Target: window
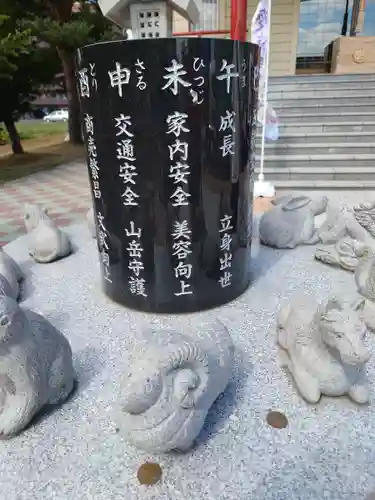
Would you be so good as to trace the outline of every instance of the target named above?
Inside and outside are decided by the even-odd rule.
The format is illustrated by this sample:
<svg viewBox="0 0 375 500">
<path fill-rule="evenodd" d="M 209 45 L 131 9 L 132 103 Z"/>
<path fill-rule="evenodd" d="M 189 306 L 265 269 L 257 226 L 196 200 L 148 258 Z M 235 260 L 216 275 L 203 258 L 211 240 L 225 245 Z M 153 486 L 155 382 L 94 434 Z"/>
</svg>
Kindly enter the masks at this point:
<svg viewBox="0 0 375 500">
<path fill-rule="evenodd" d="M 198 0 L 196 1 L 200 14 L 200 22 L 196 25 L 192 26 L 192 31 L 205 31 L 218 30 L 219 22 L 219 4 L 218 2 L 222 0 Z"/>
</svg>

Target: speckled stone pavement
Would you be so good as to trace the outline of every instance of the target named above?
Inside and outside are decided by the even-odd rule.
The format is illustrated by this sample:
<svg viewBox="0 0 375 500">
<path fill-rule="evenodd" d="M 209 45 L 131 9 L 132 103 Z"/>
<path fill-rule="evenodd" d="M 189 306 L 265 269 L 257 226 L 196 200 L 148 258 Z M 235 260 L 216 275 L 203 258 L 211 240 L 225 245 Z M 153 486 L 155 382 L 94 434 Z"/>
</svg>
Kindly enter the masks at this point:
<svg viewBox="0 0 375 500">
<path fill-rule="evenodd" d="M 41 172 L 7 183 L 0 187 L 0 247 L 25 233 L 22 217 L 23 213 L 23 204 L 28 203 L 39 203 L 48 208 L 50 215 L 61 228 L 83 219 L 88 209 L 91 205 L 91 197 L 89 188 L 87 168 L 83 162 L 75 162 L 55 168 L 49 171 Z"/>
</svg>

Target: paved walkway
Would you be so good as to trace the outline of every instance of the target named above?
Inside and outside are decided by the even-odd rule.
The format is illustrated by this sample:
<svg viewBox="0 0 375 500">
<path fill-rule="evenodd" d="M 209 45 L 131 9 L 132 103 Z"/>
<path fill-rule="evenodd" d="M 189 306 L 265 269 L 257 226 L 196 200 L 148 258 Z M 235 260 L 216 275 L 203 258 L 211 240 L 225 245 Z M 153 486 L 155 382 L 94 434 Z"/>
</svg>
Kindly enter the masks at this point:
<svg viewBox="0 0 375 500">
<path fill-rule="evenodd" d="M 7 183 L 0 187 L 0 246 L 6 245 L 10 241 L 25 233 L 23 221 L 23 207 L 25 203 L 39 203 L 48 209 L 51 216 L 61 228 L 83 219 L 88 209 L 91 205 L 91 197 L 89 189 L 87 167 L 82 161 L 55 168 L 49 171 L 42 172 Z"/>
</svg>

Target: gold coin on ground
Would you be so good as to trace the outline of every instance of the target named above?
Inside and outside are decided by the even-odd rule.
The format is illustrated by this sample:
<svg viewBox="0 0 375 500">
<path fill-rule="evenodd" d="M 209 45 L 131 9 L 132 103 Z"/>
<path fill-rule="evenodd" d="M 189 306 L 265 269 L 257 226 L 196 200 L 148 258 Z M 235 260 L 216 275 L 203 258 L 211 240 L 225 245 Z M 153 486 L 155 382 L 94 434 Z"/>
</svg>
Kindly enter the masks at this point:
<svg viewBox="0 0 375 500">
<path fill-rule="evenodd" d="M 162 470 L 159 464 L 155 463 L 146 463 L 139 467 L 137 475 L 139 482 L 144 485 L 153 485 L 157 483 L 161 478 L 162 474 Z"/>
<path fill-rule="evenodd" d="M 277 411 L 270 411 L 267 416 L 267 423 L 271 426 L 278 429 L 282 429 L 288 426 L 288 420 L 286 416 L 282 413 Z"/>
</svg>

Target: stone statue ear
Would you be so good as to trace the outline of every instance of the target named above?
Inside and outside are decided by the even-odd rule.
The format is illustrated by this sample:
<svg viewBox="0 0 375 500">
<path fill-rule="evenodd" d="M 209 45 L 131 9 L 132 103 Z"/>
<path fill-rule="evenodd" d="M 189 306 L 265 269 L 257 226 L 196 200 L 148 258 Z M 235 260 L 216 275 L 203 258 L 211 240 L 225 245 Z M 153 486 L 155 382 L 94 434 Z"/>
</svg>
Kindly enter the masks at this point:
<svg viewBox="0 0 375 500">
<path fill-rule="evenodd" d="M 365 300 L 367 300 L 363 297 L 360 297 L 353 302 L 352 306 L 353 310 L 358 312 L 363 311 L 363 310 L 365 306 Z"/>
<path fill-rule="evenodd" d="M 309 197 L 303 196 L 296 196 L 298 197 L 294 197 L 285 203 L 282 208 L 285 211 L 291 211 L 299 209 L 304 207 L 310 203 L 311 203 L 311 199 Z"/>
</svg>

